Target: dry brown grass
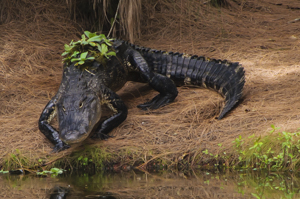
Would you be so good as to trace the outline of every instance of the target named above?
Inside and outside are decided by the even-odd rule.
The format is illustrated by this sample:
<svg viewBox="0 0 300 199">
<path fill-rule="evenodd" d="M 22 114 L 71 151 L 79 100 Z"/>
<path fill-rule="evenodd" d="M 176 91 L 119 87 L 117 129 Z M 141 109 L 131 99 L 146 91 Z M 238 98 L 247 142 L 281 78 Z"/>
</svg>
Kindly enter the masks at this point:
<svg viewBox="0 0 300 199">
<path fill-rule="evenodd" d="M 281 7 L 270 0 L 264 1 L 253 0 L 244 1 L 239 5 L 232 2 L 228 9 L 213 8 L 198 1 L 151 1 L 143 2 L 144 11 L 142 25 L 142 38 L 136 43 L 149 47 L 171 51 L 177 51 L 240 62 L 245 67 L 246 79 L 243 101 L 223 119 L 219 121 L 215 119 L 220 110 L 223 100 L 217 93 L 209 90 L 183 87 L 179 88 L 179 95 L 174 103 L 155 111 L 141 111 L 135 106 L 153 97 L 156 93 L 144 85 L 129 82 L 119 93 L 130 110 L 127 120 L 112 132 L 117 137 L 104 141 L 87 140 L 84 144 L 92 144 L 117 154 L 122 151 L 132 151 L 136 153 L 136 158 L 147 162 L 150 158 L 157 157 L 175 162 L 186 154 L 191 154 L 191 160 L 196 164 L 196 155 L 201 154 L 204 148 L 216 154 L 221 149 L 216 145 L 221 142 L 227 151 L 232 149 L 232 141 L 240 135 L 244 137 L 253 134 L 263 134 L 270 130 L 271 123 L 282 128 L 280 130 L 293 131 L 299 127 L 300 96 L 298 94 L 299 77 L 300 73 L 298 48 L 299 44 L 299 23 L 287 23 L 299 16 L 297 10 L 287 9 L 291 5 L 300 7 L 300 3 L 290 0 L 283 0 Z M 63 50 L 63 44 L 75 38 L 77 25 L 70 21 L 67 15 L 62 15 L 67 8 L 55 1 L 46 2 L 22 0 L 15 4 L 9 4 L 11 16 L 0 15 L 2 22 L 0 26 L 0 130 L 1 134 L 0 149 L 0 166 L 8 155 L 18 149 L 31 161 L 42 158 L 47 162 L 70 153 L 78 148 L 74 147 L 58 154 L 49 154 L 51 145 L 38 130 L 37 123 L 40 114 L 47 102 L 56 92 L 60 82 L 62 65 L 60 54 Z"/>
<path fill-rule="evenodd" d="M 142 7 L 142 0 L 122 0 L 118 1 L 96 0 L 66 0 L 70 14 L 74 20 L 80 23 L 81 27 L 90 29 L 90 31 L 104 31 L 111 37 L 120 37 L 120 36 L 128 38 L 130 42 L 135 42 L 140 35 L 140 23 L 142 12 L 141 5 Z M 106 30 L 108 25 L 110 28 L 109 32 Z M 111 19 L 115 19 L 114 23 Z"/>
<path fill-rule="evenodd" d="M 60 52 L 62 52 L 64 43 L 74 38 L 77 31 L 71 20 L 67 17 L 56 13 L 65 13 L 66 8 L 60 5 L 60 1 L 45 3 L 38 1 L 25 1 L 1 1 L 1 9 L 5 2 L 7 10 L 1 12 L 2 19 L 0 44 L 0 102 L 1 106 L 0 115 L 0 131 L 2 137 L 0 147 L 1 154 L 0 159 L 1 164 L 10 153 L 15 153 L 17 149 L 25 152 L 31 161 L 45 154 L 44 149 L 44 138 L 37 132 L 37 122 L 40 112 L 43 108 L 45 103 L 55 94 L 55 90 L 58 88 L 61 74 L 60 70 L 62 66 L 60 56 Z"/>
</svg>

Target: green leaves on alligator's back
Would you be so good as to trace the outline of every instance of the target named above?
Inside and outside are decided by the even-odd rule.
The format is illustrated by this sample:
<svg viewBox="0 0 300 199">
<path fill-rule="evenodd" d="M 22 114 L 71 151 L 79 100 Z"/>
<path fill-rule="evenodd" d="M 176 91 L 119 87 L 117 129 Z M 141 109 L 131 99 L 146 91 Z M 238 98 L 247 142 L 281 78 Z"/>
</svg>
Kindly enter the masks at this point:
<svg viewBox="0 0 300 199">
<path fill-rule="evenodd" d="M 61 56 L 66 56 L 63 60 L 63 61 L 67 66 L 74 62 L 78 62 L 74 65 L 83 65 L 88 62 L 96 60 L 98 62 L 102 64 L 105 64 L 108 59 L 112 56 L 116 56 L 116 54 L 113 48 L 112 47 L 112 39 L 107 39 L 104 34 L 97 35 L 99 34 L 95 33 L 92 33 L 88 31 L 85 31 L 80 40 L 76 42 L 71 41 L 69 45 L 65 43 L 65 52 L 61 54 L 63 55 Z"/>
<path fill-rule="evenodd" d="M 71 62 L 77 62 L 75 61 L 79 62 L 76 64 L 83 65 L 86 61 L 90 60 L 94 60 L 96 58 L 94 57 L 87 57 L 88 53 L 89 52 L 83 52 L 85 53 L 81 53 L 79 58 L 73 58 L 72 57 Z M 76 51 L 76 55 L 77 57 L 77 53 L 78 55 L 79 53 L 80 52 Z"/>
</svg>

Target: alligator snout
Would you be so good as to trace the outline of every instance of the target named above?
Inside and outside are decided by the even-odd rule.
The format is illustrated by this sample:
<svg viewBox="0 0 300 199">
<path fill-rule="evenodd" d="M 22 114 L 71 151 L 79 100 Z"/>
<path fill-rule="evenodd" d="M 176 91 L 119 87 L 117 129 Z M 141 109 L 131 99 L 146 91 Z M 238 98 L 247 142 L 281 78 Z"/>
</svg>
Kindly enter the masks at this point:
<svg viewBox="0 0 300 199">
<path fill-rule="evenodd" d="M 60 139 L 66 143 L 69 144 L 77 143 L 82 141 L 86 138 L 85 134 L 83 134 L 76 130 L 72 130 L 70 131 L 69 131 L 65 133 L 61 134 Z"/>
</svg>

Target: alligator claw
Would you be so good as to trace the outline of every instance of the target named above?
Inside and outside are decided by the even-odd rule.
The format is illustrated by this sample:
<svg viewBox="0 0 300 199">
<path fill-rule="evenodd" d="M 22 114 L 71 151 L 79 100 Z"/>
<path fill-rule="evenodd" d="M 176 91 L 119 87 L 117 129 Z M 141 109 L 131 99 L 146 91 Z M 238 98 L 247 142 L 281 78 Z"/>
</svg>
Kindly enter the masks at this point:
<svg viewBox="0 0 300 199">
<path fill-rule="evenodd" d="M 56 153 L 64 150 L 69 148 L 71 147 L 63 142 L 60 142 L 54 146 L 52 151 L 50 152 L 52 153 Z"/>
<path fill-rule="evenodd" d="M 107 140 L 108 138 L 112 138 L 116 136 L 113 136 L 102 133 L 96 133 L 90 138 L 94 138 L 103 140 Z"/>
<path fill-rule="evenodd" d="M 167 95 L 163 95 L 159 94 L 156 96 L 150 101 L 143 104 L 138 105 L 137 107 L 142 109 L 143 110 L 147 110 L 148 108 L 151 109 L 157 109 L 170 103 L 174 100 L 172 96 L 170 95 L 171 96 Z"/>
</svg>

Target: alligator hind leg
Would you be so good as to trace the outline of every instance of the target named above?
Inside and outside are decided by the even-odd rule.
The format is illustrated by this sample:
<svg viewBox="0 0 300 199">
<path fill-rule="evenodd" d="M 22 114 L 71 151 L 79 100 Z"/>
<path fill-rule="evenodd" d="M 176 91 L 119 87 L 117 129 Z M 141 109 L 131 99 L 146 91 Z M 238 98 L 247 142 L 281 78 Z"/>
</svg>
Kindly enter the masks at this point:
<svg viewBox="0 0 300 199">
<path fill-rule="evenodd" d="M 102 85 L 101 91 L 102 89 L 102 105 L 106 105 L 110 110 L 114 112 L 114 115 L 105 120 L 104 121 L 101 125 L 99 125 L 95 131 L 95 134 L 91 137 L 93 138 L 108 139 L 106 138 L 113 137 L 108 135 L 108 133 L 116 127 L 120 125 L 127 117 L 128 111 L 126 106 L 119 96 L 114 92 L 108 88 L 103 86 Z"/>
<path fill-rule="evenodd" d="M 138 108 L 140 108 L 144 110 L 148 108 L 151 109 L 156 109 L 163 106 L 167 105 L 167 104 L 172 102 L 177 97 L 178 93 L 175 83 L 169 78 L 160 74 L 154 72 L 150 70 L 147 63 L 140 53 L 132 49 L 128 52 L 129 56 L 129 60 L 133 67 L 137 69 L 141 75 L 142 79 L 149 83 L 150 86 L 154 89 L 160 93 L 156 96 L 150 101 L 143 104 L 138 105 Z"/>
<path fill-rule="evenodd" d="M 150 101 L 143 104 L 138 105 L 138 108 L 140 108 L 144 110 L 148 108 L 151 109 L 156 109 L 160 107 L 164 106 L 174 101 L 175 98 L 177 97 L 178 93 L 176 86 L 172 80 L 165 76 L 156 73 L 152 73 L 155 75 L 151 79 L 149 83 L 151 87 L 159 92 L 160 93 L 151 100 Z"/>
</svg>

